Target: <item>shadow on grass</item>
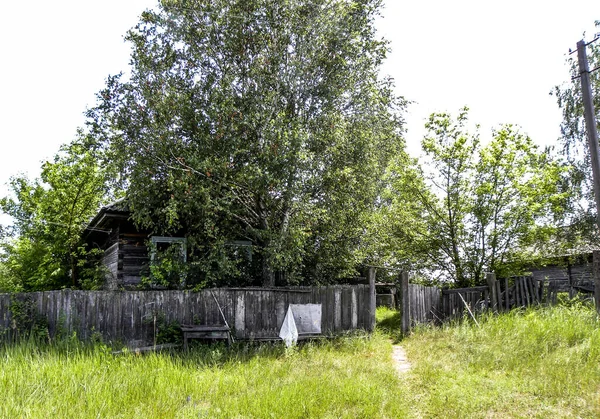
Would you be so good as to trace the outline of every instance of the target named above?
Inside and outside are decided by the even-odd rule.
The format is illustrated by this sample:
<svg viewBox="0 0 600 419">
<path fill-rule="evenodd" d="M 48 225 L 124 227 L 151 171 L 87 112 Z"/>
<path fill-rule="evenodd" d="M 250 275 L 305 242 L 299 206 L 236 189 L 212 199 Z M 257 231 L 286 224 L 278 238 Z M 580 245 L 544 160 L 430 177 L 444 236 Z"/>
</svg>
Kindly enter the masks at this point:
<svg viewBox="0 0 600 419">
<path fill-rule="evenodd" d="M 400 342 L 404 337 L 401 331 L 401 313 L 395 310 L 390 309 L 386 307 L 378 307 L 376 314 L 376 326 L 379 331 L 390 338 L 395 343 Z"/>
<path fill-rule="evenodd" d="M 158 356 L 167 358 L 174 362 L 188 366 L 201 367 L 220 367 L 228 364 L 246 363 L 258 358 L 268 360 L 272 360 L 300 356 L 318 351 L 333 352 L 352 352 L 366 343 L 371 335 L 363 331 L 354 332 L 321 339 L 299 341 L 297 345 L 287 348 L 282 341 L 237 341 L 229 347 L 223 342 L 213 342 L 209 343 L 194 340 L 190 342 L 189 349 L 185 350 L 181 347 L 170 347 L 159 351 L 137 352 L 133 349 L 127 349 L 121 344 L 107 344 L 100 341 L 93 342 L 80 340 L 74 335 L 64 338 L 50 341 L 31 336 L 10 342 L 0 342 L 0 354 L 5 353 L 21 354 L 25 356 L 68 356 L 74 354 L 85 356 L 140 358 Z"/>
<path fill-rule="evenodd" d="M 256 358 L 273 359 L 278 359 L 296 356 L 315 351 L 352 351 L 369 337 L 368 333 L 361 331 L 320 339 L 299 341 L 297 345 L 288 348 L 282 341 L 237 341 L 229 347 L 224 343 L 209 343 L 191 342 L 189 350 L 170 350 L 170 355 L 177 358 L 182 362 L 205 366 L 220 366 L 231 363 L 246 363 Z"/>
</svg>

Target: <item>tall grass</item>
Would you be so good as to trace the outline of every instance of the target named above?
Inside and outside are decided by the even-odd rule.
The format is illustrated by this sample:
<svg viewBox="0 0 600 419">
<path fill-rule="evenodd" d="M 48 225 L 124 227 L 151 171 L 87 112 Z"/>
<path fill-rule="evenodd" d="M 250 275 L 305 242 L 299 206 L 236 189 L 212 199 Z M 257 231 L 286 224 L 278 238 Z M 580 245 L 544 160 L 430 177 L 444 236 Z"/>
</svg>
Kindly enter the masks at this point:
<svg viewBox="0 0 600 419">
<path fill-rule="evenodd" d="M 76 343 L 39 347 L 31 343 L 6 347 L 0 351 L 0 417 L 52 417 L 71 418 L 104 417 L 143 418 L 232 417 L 289 418 L 324 417 L 404 417 L 407 413 L 396 374 L 390 367 L 390 345 L 384 336 L 376 335 L 371 339 L 364 335 L 338 339 L 330 342 L 310 343 L 289 350 L 280 345 L 237 344 L 232 350 L 220 345 L 194 347 L 190 352 L 155 353 L 139 356 L 132 354 L 114 356 L 109 348 L 101 346 L 86 346 Z"/>
<path fill-rule="evenodd" d="M 414 367 L 410 373 L 408 394 L 415 408 L 412 413 L 416 416 L 439 417 L 600 417 L 600 324 L 594 308 L 576 304 L 570 307 L 539 308 L 513 312 L 496 316 L 488 315 L 480 318 L 480 328 L 468 320 L 437 328 L 420 328 L 403 342 Z"/>
<path fill-rule="evenodd" d="M 131 353 L 117 356 L 106 345 L 83 345 L 74 338 L 41 345 L 33 341 L 0 347 L 0 417 L 123 418 L 272 418 L 386 418 L 423 417 L 427 418 L 600 417 L 600 324 L 593 308 L 575 305 L 570 307 L 539 308 L 479 318 L 479 327 L 467 319 L 437 328 L 423 326 L 399 343 L 406 348 L 413 369 L 399 376 L 394 369 L 391 357 L 392 339 L 400 339 L 398 313 L 382 309 L 378 310 L 378 331 L 371 336 L 357 334 L 330 341 L 308 343 L 290 350 L 279 344 L 237 343 L 232 349 L 219 345 L 197 345 L 188 352 L 177 351 L 139 355 Z"/>
</svg>

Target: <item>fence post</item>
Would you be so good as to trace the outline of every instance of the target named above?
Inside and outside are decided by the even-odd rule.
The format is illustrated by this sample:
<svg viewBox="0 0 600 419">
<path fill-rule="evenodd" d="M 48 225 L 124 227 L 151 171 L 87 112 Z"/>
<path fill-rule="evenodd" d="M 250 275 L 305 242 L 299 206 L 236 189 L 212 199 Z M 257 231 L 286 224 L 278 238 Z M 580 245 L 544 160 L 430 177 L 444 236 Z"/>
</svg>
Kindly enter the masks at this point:
<svg viewBox="0 0 600 419">
<path fill-rule="evenodd" d="M 597 251 L 593 251 L 593 268 L 594 290 L 594 298 L 596 310 L 600 315 L 600 251 L 595 250 Z"/>
<path fill-rule="evenodd" d="M 409 286 L 409 279 L 408 272 L 402 270 L 400 279 L 401 301 L 401 330 L 403 334 L 408 334 L 410 331 L 410 309 Z"/>
<path fill-rule="evenodd" d="M 498 298 L 496 286 L 496 278 L 495 273 L 491 272 L 492 273 L 486 273 L 486 281 L 489 288 L 490 305 L 494 313 L 498 313 Z"/>
<path fill-rule="evenodd" d="M 369 316 L 368 330 L 372 332 L 375 328 L 376 322 L 376 291 L 375 286 L 376 268 L 370 266 L 368 271 L 369 289 L 369 312 L 370 318 Z"/>
</svg>

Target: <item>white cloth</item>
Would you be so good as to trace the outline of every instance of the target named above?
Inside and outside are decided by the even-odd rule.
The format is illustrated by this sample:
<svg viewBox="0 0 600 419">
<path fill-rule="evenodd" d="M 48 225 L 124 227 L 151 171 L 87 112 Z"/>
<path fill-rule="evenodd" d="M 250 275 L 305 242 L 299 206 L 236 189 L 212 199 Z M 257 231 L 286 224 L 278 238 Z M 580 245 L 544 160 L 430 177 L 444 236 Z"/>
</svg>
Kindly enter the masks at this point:
<svg viewBox="0 0 600 419">
<path fill-rule="evenodd" d="M 296 344 L 298 339 L 298 332 L 291 305 L 289 306 L 281 328 L 279 335 L 283 340 L 288 348 L 289 347 Z"/>
</svg>

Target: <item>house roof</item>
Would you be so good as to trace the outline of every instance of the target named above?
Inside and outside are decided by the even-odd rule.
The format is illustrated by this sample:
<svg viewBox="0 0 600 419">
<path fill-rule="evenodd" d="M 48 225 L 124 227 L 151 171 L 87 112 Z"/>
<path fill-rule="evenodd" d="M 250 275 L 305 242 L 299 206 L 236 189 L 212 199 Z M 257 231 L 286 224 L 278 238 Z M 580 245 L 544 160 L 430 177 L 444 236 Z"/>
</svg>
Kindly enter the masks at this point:
<svg viewBox="0 0 600 419">
<path fill-rule="evenodd" d="M 89 233 L 89 232 L 97 230 L 108 230 L 109 224 L 116 219 L 128 219 L 130 215 L 129 205 L 125 197 L 124 197 L 102 207 L 99 211 L 88 224 L 85 230 Z"/>
</svg>

